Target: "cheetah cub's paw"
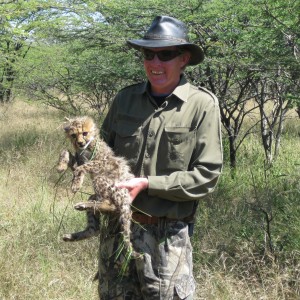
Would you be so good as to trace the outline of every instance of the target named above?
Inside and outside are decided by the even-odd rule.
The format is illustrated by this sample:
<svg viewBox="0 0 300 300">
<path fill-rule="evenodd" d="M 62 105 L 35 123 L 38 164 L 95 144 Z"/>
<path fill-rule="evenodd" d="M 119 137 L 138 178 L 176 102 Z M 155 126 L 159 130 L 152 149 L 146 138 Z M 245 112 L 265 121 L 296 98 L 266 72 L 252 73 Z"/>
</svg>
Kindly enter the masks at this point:
<svg viewBox="0 0 300 300">
<path fill-rule="evenodd" d="M 112 203 L 108 200 L 101 200 L 101 202 L 80 202 L 74 205 L 74 208 L 77 210 L 82 211 L 87 210 L 96 211 L 100 211 L 104 213 L 107 212 L 115 212 L 117 211 L 117 207 Z"/>
<path fill-rule="evenodd" d="M 74 175 L 71 188 L 72 192 L 75 193 L 80 190 L 81 187 L 83 183 L 84 177 L 84 172 L 80 170 L 76 169 L 74 172 Z"/>
<path fill-rule="evenodd" d="M 89 209 L 93 209 L 92 205 L 95 206 L 92 204 L 91 206 L 91 203 L 81 202 L 79 203 L 78 203 L 74 205 L 74 209 L 81 211 L 87 210 Z"/>
<path fill-rule="evenodd" d="M 62 151 L 60 155 L 58 164 L 56 168 L 59 173 L 66 171 L 68 167 L 69 159 L 70 159 L 69 156 L 69 151 L 67 150 L 63 150 L 65 151 Z"/>
<path fill-rule="evenodd" d="M 73 236 L 71 235 L 73 234 L 65 234 L 63 235 L 63 239 L 65 242 L 74 241 L 75 240 Z"/>
<path fill-rule="evenodd" d="M 75 193 L 79 191 L 81 187 L 81 184 L 76 181 L 78 180 L 73 180 L 71 188 L 72 192 Z"/>
</svg>

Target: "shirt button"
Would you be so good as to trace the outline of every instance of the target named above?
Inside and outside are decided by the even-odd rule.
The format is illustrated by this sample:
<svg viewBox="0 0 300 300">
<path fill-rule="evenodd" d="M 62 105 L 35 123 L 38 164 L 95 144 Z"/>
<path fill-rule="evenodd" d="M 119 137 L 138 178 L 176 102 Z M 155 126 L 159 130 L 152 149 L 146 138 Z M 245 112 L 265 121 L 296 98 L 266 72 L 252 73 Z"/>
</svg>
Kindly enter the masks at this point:
<svg viewBox="0 0 300 300">
<path fill-rule="evenodd" d="M 172 160 L 176 160 L 177 158 L 177 157 L 176 153 L 173 153 L 173 152 L 169 154 L 170 159 Z"/>
<path fill-rule="evenodd" d="M 149 137 L 153 137 L 154 136 L 154 132 L 152 131 L 150 131 L 148 135 Z"/>
</svg>

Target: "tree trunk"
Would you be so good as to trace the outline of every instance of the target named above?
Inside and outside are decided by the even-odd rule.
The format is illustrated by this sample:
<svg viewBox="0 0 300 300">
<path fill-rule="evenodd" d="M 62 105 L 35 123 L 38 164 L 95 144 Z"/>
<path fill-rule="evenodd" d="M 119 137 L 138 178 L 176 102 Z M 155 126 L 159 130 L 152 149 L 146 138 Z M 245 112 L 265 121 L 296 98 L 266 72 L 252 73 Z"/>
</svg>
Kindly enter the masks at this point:
<svg viewBox="0 0 300 300">
<path fill-rule="evenodd" d="M 236 166 L 236 153 L 235 140 L 234 136 L 229 136 L 229 143 L 230 159 L 230 168 L 233 170 L 235 170 Z"/>
</svg>

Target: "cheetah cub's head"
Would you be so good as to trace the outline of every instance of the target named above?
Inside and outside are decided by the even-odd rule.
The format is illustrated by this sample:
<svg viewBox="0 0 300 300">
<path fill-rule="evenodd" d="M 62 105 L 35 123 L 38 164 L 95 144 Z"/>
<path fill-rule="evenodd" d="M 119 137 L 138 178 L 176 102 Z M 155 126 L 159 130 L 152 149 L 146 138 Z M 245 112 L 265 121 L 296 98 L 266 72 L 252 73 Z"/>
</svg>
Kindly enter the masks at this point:
<svg viewBox="0 0 300 300">
<path fill-rule="evenodd" d="M 98 135 L 99 133 L 97 128 L 93 119 L 89 117 L 75 117 L 77 118 L 69 119 L 64 125 L 64 130 L 66 134 L 66 135 L 70 140 L 76 151 L 77 150 L 83 150 L 87 148 Z"/>
</svg>

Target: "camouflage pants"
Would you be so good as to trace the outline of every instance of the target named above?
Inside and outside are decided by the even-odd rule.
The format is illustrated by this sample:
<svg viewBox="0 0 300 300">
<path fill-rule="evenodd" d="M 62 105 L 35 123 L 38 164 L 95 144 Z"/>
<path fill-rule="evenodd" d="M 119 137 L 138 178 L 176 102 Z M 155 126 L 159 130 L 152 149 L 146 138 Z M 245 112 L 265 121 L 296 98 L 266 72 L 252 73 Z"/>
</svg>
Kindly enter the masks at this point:
<svg viewBox="0 0 300 300">
<path fill-rule="evenodd" d="M 120 237 L 121 236 L 111 233 L 101 240 L 100 244 L 99 265 L 99 295 L 101 300 L 122 299 L 141 300 L 139 299 L 158 300 L 177 300 L 181 299 L 192 300 L 195 286 L 192 270 L 192 248 L 188 232 L 188 226 L 185 222 L 179 221 L 167 222 L 163 219 L 156 225 L 145 225 L 133 224 L 132 231 L 133 241 L 133 245 L 136 251 L 143 254 L 142 259 L 133 259 L 129 260 L 127 269 L 124 275 L 119 273 L 124 263 L 124 255 L 122 254 L 116 259 L 116 253 L 118 252 Z"/>
</svg>

